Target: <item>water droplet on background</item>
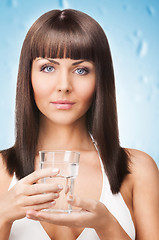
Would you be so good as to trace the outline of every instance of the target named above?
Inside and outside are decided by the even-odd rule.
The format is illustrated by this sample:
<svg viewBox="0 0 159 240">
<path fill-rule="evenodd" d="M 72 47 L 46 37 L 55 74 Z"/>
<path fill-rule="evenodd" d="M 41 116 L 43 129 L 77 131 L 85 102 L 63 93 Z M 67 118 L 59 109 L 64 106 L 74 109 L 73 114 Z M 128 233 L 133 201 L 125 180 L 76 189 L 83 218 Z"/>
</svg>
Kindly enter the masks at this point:
<svg viewBox="0 0 159 240">
<path fill-rule="evenodd" d="M 139 29 L 138 29 L 134 31 L 134 37 L 139 38 L 142 36 L 142 31 Z"/>
<path fill-rule="evenodd" d="M 146 76 L 143 76 L 139 77 L 139 83 L 143 84 L 147 84 L 149 81 L 148 77 Z"/>
<path fill-rule="evenodd" d="M 139 42 L 137 49 L 137 55 L 142 58 L 146 56 L 148 51 L 148 46 L 147 42 L 142 40 L 142 41 Z"/>
<path fill-rule="evenodd" d="M 64 8 L 68 8 L 69 7 L 69 3 L 68 0 L 63 0 L 63 4 Z"/>
<path fill-rule="evenodd" d="M 18 0 L 8 0 L 7 3 L 8 7 L 14 7 L 12 8 L 18 7 Z"/>
<path fill-rule="evenodd" d="M 68 0 L 59 0 L 59 4 L 60 8 L 64 9 L 69 7 L 69 4 Z"/>
<path fill-rule="evenodd" d="M 63 8 L 63 0 L 59 0 L 59 4 L 60 8 Z"/>
<path fill-rule="evenodd" d="M 146 8 L 147 12 L 150 16 L 154 16 L 155 15 L 155 11 L 153 7 L 151 6 L 147 6 Z"/>
<path fill-rule="evenodd" d="M 123 6 L 123 8 L 126 12 L 129 8 L 129 5 L 125 3 Z"/>
</svg>

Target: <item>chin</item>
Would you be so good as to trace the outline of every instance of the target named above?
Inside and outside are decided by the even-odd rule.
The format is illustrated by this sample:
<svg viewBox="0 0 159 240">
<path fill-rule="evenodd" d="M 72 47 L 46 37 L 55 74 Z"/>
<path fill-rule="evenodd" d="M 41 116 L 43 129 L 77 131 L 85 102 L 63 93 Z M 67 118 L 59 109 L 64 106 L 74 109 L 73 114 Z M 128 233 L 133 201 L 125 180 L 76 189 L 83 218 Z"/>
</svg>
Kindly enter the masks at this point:
<svg viewBox="0 0 159 240">
<path fill-rule="evenodd" d="M 72 126 L 78 123 L 81 123 L 85 121 L 85 116 L 86 118 L 85 110 L 83 113 L 83 111 L 79 113 L 73 114 L 70 112 L 65 113 L 61 111 L 60 113 L 56 113 L 47 115 L 42 115 L 41 118 L 42 122 L 45 124 L 49 123 L 61 126 L 68 126 L 72 125 Z"/>
</svg>

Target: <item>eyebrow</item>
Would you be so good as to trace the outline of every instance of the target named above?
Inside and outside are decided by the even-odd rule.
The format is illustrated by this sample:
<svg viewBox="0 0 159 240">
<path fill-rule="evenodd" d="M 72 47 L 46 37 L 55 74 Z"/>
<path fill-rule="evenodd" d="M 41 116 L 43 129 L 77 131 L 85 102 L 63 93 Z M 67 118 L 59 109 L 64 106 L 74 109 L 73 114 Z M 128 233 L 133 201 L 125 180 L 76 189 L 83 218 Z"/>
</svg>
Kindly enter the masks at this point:
<svg viewBox="0 0 159 240">
<path fill-rule="evenodd" d="M 91 62 L 86 60 L 85 60 L 82 60 L 72 63 L 73 67 L 75 65 L 77 65 L 84 62 Z M 46 58 L 45 59 L 55 64 L 60 65 L 60 63 L 52 59 Z M 42 59 L 39 59 L 36 61 L 40 60 Z"/>
<path fill-rule="evenodd" d="M 85 60 L 80 60 L 82 61 L 79 61 L 72 63 L 73 66 L 81 63 L 85 62 Z"/>
</svg>

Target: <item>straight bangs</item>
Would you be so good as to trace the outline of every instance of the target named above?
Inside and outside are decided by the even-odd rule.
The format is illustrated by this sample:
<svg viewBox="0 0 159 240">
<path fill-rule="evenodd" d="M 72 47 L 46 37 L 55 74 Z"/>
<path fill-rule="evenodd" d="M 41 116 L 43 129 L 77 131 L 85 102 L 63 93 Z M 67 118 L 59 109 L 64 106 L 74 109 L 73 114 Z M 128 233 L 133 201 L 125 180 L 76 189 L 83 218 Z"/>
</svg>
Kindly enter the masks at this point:
<svg viewBox="0 0 159 240">
<path fill-rule="evenodd" d="M 50 22 L 46 22 L 46 24 L 44 24 L 37 30 L 33 36 L 31 46 L 31 59 L 33 60 L 38 57 L 47 58 L 68 58 L 77 60 L 78 59 L 83 59 L 95 62 L 95 55 L 94 49 L 96 49 L 93 42 L 88 34 L 85 29 L 82 29 L 76 22 L 68 21 L 64 20 L 66 21 L 55 21 L 51 23 Z"/>
</svg>

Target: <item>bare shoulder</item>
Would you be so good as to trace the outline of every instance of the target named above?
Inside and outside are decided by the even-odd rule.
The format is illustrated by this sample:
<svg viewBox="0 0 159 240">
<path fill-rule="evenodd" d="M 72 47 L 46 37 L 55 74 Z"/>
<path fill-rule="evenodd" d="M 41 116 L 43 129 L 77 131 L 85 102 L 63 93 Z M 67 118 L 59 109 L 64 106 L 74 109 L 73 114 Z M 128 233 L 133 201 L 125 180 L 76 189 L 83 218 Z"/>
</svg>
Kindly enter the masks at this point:
<svg viewBox="0 0 159 240">
<path fill-rule="evenodd" d="M 130 167 L 131 177 L 133 188 L 134 190 L 139 189 L 140 189 L 140 191 L 144 190 L 144 188 L 146 185 L 148 190 L 148 187 L 151 188 L 151 192 L 154 188 L 155 192 L 157 188 L 159 191 L 159 171 L 156 163 L 151 156 L 144 152 L 139 150 L 133 149 L 125 149 L 128 151 L 130 158 Z"/>
<path fill-rule="evenodd" d="M 3 158 L 2 154 L 0 152 L 0 187 L 1 185 L 0 190 L 0 198 L 2 194 L 3 196 L 4 192 L 6 192 L 7 191 L 11 181 L 12 177 L 13 176 L 10 176 L 7 170 L 7 167 Z"/>
<path fill-rule="evenodd" d="M 139 177 L 139 176 L 144 178 L 145 177 L 159 178 L 159 173 L 158 168 L 156 163 L 151 156 L 144 152 L 139 150 L 133 149 L 126 149 L 129 154 L 130 158 L 130 170 L 134 178 Z"/>
<path fill-rule="evenodd" d="M 132 149 L 126 149 L 130 156 L 130 163 L 131 179 L 133 187 L 133 212 L 135 220 L 136 229 L 137 235 L 136 239 L 140 240 L 158 239 L 159 233 L 159 220 L 158 222 L 159 216 L 159 173 L 157 165 L 151 156 L 150 156 L 144 152 L 138 150 Z"/>
</svg>

